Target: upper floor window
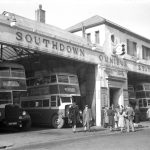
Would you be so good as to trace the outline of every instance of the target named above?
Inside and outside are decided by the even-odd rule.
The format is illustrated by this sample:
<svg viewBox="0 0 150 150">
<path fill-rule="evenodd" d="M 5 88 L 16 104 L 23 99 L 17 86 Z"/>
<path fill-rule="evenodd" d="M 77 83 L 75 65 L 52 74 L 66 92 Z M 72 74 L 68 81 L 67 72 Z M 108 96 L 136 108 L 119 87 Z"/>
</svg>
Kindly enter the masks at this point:
<svg viewBox="0 0 150 150">
<path fill-rule="evenodd" d="M 137 48 L 137 43 L 133 41 L 127 40 L 127 54 L 133 56 L 137 56 L 137 49 L 136 46 Z"/>
<path fill-rule="evenodd" d="M 99 32 L 100 31 L 95 31 L 95 43 L 98 44 L 100 43 Z"/>
<path fill-rule="evenodd" d="M 87 41 L 90 42 L 91 42 L 91 33 L 87 33 Z"/>
<path fill-rule="evenodd" d="M 115 41 L 115 37 L 112 33 L 111 38 L 111 42 L 114 43 Z"/>
<path fill-rule="evenodd" d="M 149 60 L 150 58 L 150 48 L 146 47 L 142 45 L 142 58 L 146 60 Z"/>
</svg>

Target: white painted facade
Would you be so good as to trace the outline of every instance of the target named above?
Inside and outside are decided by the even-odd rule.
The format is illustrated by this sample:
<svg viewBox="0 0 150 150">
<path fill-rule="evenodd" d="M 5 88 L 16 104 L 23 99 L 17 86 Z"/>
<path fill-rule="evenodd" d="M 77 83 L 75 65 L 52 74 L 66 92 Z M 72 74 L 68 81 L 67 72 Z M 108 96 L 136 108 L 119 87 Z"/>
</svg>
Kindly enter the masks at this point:
<svg viewBox="0 0 150 150">
<path fill-rule="evenodd" d="M 86 28 L 87 19 L 86 21 L 84 34 L 85 32 L 85 38 L 87 38 L 87 34 L 91 34 L 91 43 L 90 41 L 89 45 L 97 46 L 96 47 L 93 51 L 95 50 L 100 52 L 104 52 L 104 54 L 108 57 L 105 59 L 110 58 L 117 56 L 113 54 L 113 50 L 117 45 L 121 44 L 125 44 L 125 55 L 116 57 L 120 59 L 127 62 L 127 66 L 125 67 L 112 66 L 111 64 L 106 62 L 106 64 L 100 63 L 96 69 L 96 86 L 95 90 L 96 94 L 96 126 L 100 126 L 102 122 L 101 115 L 101 108 L 105 105 L 109 107 L 110 105 L 110 90 L 114 90 L 113 93 L 114 93 L 113 98 L 113 104 L 115 105 L 119 105 L 117 104 L 124 106 L 128 104 L 128 79 L 127 74 L 129 71 L 132 72 L 141 73 L 144 75 L 150 75 L 150 60 L 146 60 L 142 58 L 143 54 L 142 46 L 146 46 L 146 47 L 150 48 L 150 44 L 149 40 L 136 34 L 131 32 L 124 28 L 119 26 L 117 28 L 115 23 L 113 27 L 111 22 L 108 26 L 108 24 L 103 23 L 98 25 L 92 25 L 94 24 L 88 25 Z M 127 53 L 127 39 L 136 43 L 136 49 L 137 53 L 136 56 L 132 56 L 128 54 Z M 99 30 L 99 44 L 95 43 L 95 32 Z M 81 29 L 79 32 L 79 25 L 78 27 L 78 31 L 73 31 L 72 33 L 82 37 L 83 34 Z M 123 74 L 119 77 L 117 72 L 121 72 Z M 114 41 L 112 42 L 111 36 L 114 36 Z M 104 96 L 106 101 L 104 103 L 103 100 Z M 103 90 L 105 91 L 106 94 L 103 94 Z M 72 29 L 75 30 L 75 27 Z M 120 81 L 117 79 L 120 78 Z M 102 56 L 102 60 L 104 60 Z"/>
</svg>

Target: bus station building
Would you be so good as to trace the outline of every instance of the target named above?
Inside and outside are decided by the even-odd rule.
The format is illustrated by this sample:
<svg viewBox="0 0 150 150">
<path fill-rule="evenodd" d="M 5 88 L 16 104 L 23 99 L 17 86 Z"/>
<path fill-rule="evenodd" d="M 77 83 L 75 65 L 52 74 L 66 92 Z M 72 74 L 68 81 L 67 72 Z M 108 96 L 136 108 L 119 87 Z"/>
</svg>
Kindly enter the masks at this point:
<svg viewBox="0 0 150 150">
<path fill-rule="evenodd" d="M 96 126 L 101 126 L 101 111 L 102 107 L 107 106 L 107 107 L 121 105 L 126 106 L 129 102 L 128 86 L 137 84 L 139 82 L 150 82 L 150 40 L 112 22 L 97 15 L 81 22 L 65 30 L 55 27 L 51 25 L 45 24 L 44 12 L 40 6 L 36 13 L 37 15 L 37 20 L 31 20 L 12 13 L 6 12 L 0 15 L 0 32 L 1 60 L 5 60 L 9 61 L 18 62 L 24 65 L 26 70 L 27 75 L 30 75 L 32 71 L 43 70 L 41 69 L 51 66 L 52 68 L 56 68 L 51 71 L 58 70 L 62 71 L 76 72 L 78 76 L 81 94 L 81 98 L 80 99 L 82 107 L 87 104 L 91 107 Z M 41 20 L 39 16 L 41 16 Z"/>
</svg>

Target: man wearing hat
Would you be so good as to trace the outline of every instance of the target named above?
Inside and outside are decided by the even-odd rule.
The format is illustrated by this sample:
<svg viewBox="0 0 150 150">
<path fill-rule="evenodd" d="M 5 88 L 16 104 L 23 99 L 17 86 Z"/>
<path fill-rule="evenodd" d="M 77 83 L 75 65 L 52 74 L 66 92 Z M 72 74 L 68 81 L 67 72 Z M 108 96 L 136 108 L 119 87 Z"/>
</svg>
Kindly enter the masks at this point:
<svg viewBox="0 0 150 150">
<path fill-rule="evenodd" d="M 87 130 L 90 131 L 90 123 L 92 120 L 92 116 L 91 109 L 88 108 L 88 104 L 87 106 L 86 104 L 83 112 L 83 122 L 84 130 L 87 131 Z"/>
</svg>

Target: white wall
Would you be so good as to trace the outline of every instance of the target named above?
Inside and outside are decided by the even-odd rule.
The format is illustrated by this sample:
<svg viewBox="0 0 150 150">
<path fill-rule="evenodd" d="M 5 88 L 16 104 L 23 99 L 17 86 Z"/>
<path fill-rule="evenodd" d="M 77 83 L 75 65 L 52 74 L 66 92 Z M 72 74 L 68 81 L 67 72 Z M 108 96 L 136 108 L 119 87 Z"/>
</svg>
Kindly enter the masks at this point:
<svg viewBox="0 0 150 150">
<path fill-rule="evenodd" d="M 109 53 L 112 52 L 112 47 L 111 49 L 112 45 L 111 40 L 111 35 L 114 34 L 116 42 L 118 43 L 122 43 L 122 42 L 127 44 L 127 39 L 131 40 L 137 43 L 137 58 L 141 59 L 141 62 L 145 64 L 149 64 L 148 65 L 150 64 L 150 59 L 149 61 L 145 60 L 142 59 L 142 45 L 143 45 L 150 48 L 150 43 L 148 43 L 139 39 L 135 37 L 133 37 L 127 34 L 120 31 L 109 26 L 106 26 L 106 36 L 105 36 L 108 41 L 108 42 L 105 43 L 109 44 L 105 46 L 105 51 L 109 51 Z M 129 59 L 133 59 L 132 56 L 130 56 L 126 54 L 125 57 Z"/>
<path fill-rule="evenodd" d="M 91 33 L 91 41 L 94 45 L 95 43 L 95 31 L 99 31 L 100 37 L 100 42 L 99 46 L 104 46 L 105 40 L 105 25 L 98 25 L 100 26 L 96 26 L 91 28 L 86 29 L 85 33 L 87 33 L 85 34 Z M 81 37 L 82 37 L 82 31 L 78 31 L 78 32 L 73 33 L 77 35 Z"/>
</svg>

